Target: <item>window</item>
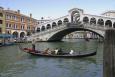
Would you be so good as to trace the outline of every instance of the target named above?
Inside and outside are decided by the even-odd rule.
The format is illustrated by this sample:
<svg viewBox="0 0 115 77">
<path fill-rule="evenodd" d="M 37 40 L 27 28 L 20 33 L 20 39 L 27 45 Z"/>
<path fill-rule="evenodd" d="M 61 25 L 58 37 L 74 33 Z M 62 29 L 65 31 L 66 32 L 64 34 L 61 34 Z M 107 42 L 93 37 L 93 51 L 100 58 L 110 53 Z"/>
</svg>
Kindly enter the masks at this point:
<svg viewBox="0 0 115 77">
<path fill-rule="evenodd" d="M 7 29 L 9 26 L 9 24 L 7 22 L 6 25 Z"/>
<path fill-rule="evenodd" d="M 21 25 L 21 29 L 24 29 L 24 25 Z"/>
<path fill-rule="evenodd" d="M 0 24 L 4 23 L 2 22 L 4 21 L 0 20 Z"/>
<path fill-rule="evenodd" d="M 30 30 L 30 26 L 28 26 L 27 29 Z"/>
<path fill-rule="evenodd" d="M 2 33 L 2 29 L 0 27 L 0 33 Z"/>
<path fill-rule="evenodd" d="M 14 24 L 14 29 L 17 29 L 17 24 Z"/>
<path fill-rule="evenodd" d="M 11 28 L 11 26 L 13 25 L 9 24 L 9 28 Z"/>
<path fill-rule="evenodd" d="M 4 14 L 0 13 L 0 17 L 3 17 L 3 15 Z"/>
<path fill-rule="evenodd" d="M 21 22 L 24 22 L 24 17 L 21 17 Z"/>
</svg>

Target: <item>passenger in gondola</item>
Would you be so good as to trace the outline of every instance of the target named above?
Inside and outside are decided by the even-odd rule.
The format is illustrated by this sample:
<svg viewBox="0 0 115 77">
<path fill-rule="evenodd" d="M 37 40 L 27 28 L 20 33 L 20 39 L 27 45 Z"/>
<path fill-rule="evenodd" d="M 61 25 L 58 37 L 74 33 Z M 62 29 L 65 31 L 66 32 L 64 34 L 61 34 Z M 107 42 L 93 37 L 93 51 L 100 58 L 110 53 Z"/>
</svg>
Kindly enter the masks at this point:
<svg viewBox="0 0 115 77">
<path fill-rule="evenodd" d="M 58 53 L 58 49 L 57 47 L 54 51 L 57 56 Z"/>
<path fill-rule="evenodd" d="M 48 47 L 43 53 L 44 54 L 51 54 L 51 52 Z"/>
<path fill-rule="evenodd" d="M 70 50 L 69 54 L 72 55 L 73 55 L 74 51 L 75 50 Z"/>
<path fill-rule="evenodd" d="M 62 49 L 61 47 L 58 51 L 58 55 L 64 54 L 63 53 Z"/>
</svg>

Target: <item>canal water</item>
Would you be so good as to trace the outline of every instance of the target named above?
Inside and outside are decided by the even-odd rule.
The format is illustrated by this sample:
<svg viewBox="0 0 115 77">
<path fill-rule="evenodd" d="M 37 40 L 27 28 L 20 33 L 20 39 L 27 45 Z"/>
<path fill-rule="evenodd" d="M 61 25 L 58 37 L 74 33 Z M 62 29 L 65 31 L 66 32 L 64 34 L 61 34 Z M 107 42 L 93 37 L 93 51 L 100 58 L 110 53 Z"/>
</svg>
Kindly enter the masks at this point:
<svg viewBox="0 0 115 77">
<path fill-rule="evenodd" d="M 20 50 L 18 45 L 9 46 L 5 47 L 0 47 L 0 77 L 102 77 L 103 69 L 103 43 L 99 43 L 95 40 L 86 41 L 82 39 L 76 39 L 72 40 L 64 40 L 64 42 L 38 42 L 36 45 L 36 49 L 43 50 L 47 48 L 53 49 L 56 48 L 63 48 L 63 50 L 70 51 L 70 49 L 72 49 L 77 52 L 83 53 L 87 52 L 91 52 L 92 50 L 96 50 L 97 48 L 97 55 L 91 57 L 81 58 L 73 58 L 69 59 L 61 58 L 51 58 L 39 57 L 33 56 L 24 52 L 23 52 Z M 31 44 L 29 43 L 22 43 L 21 45 L 24 47 L 31 47 Z"/>
</svg>

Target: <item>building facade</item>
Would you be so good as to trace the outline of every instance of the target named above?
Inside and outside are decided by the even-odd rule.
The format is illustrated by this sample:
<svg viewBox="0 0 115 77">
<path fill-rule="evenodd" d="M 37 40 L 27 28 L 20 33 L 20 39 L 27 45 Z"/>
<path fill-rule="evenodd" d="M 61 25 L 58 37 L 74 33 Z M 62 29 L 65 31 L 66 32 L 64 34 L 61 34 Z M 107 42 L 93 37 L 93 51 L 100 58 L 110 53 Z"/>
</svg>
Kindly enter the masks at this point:
<svg viewBox="0 0 115 77">
<path fill-rule="evenodd" d="M 111 17 L 115 17 L 115 10 L 111 10 L 107 11 L 101 14 L 104 16 Z"/>
<path fill-rule="evenodd" d="M 20 10 L 15 11 L 13 10 L 7 9 L 6 11 L 4 8 L 0 7 L 0 34 L 11 34 L 16 38 L 25 38 L 23 37 L 28 36 L 35 32 L 35 28 L 38 24 L 38 20 L 37 20 L 33 18 L 32 19 L 32 14 L 29 15 L 31 16 L 27 16 L 25 15 L 20 13 Z"/>
<path fill-rule="evenodd" d="M 2 7 L 0 7 L 0 34 L 6 33 L 5 32 L 5 15 Z"/>
</svg>

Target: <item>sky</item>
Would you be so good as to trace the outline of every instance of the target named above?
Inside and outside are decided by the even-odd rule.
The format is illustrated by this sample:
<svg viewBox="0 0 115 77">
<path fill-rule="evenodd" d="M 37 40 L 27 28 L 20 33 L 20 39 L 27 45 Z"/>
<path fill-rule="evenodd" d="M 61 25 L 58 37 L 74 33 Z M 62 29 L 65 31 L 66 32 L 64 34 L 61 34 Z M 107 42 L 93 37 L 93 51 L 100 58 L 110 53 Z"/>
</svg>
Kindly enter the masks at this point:
<svg viewBox="0 0 115 77">
<path fill-rule="evenodd" d="M 0 0 L 0 6 L 4 8 L 5 9 L 10 8 L 12 10 L 20 10 L 22 14 L 26 14 L 25 15 L 29 16 L 30 13 L 32 13 L 33 18 L 40 20 L 42 16 L 43 17 L 45 18 L 43 19 L 50 19 L 48 18 L 53 19 L 58 18 L 64 16 L 68 14 L 68 10 L 72 9 L 73 8 L 79 8 L 84 10 L 84 13 L 89 14 L 95 15 L 99 15 L 108 10 L 115 10 L 115 0 Z"/>
</svg>

